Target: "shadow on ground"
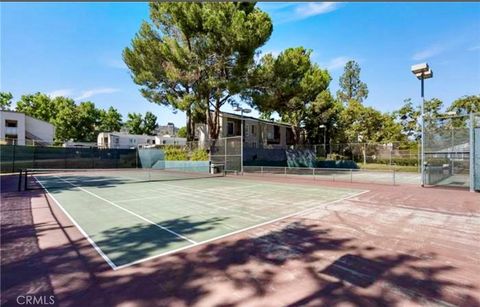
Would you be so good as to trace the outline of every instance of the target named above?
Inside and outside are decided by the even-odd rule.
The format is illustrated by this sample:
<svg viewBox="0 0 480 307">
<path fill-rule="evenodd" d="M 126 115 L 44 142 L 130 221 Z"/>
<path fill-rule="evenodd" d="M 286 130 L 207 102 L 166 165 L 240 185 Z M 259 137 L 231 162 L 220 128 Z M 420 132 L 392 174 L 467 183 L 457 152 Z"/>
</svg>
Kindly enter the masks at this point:
<svg viewBox="0 0 480 307">
<path fill-rule="evenodd" d="M 375 248 L 361 246 L 355 238 L 339 237 L 318 221 L 306 220 L 287 220 L 249 231 L 241 236 L 231 237 L 114 272 L 97 256 L 93 256 L 92 248 L 84 239 L 71 242 L 63 246 L 41 250 L 35 245 L 35 237 L 43 234 L 32 232 L 32 220 L 26 219 L 20 223 L 9 221 L 2 233 L 2 244 L 10 245 L 2 256 L 2 293 L 8 293 L 5 305 L 11 304 L 13 295 L 25 290 L 37 280 L 45 281 L 45 272 L 52 272 L 66 277 L 64 284 L 69 285 L 57 299 L 66 305 L 79 304 L 110 306 L 123 304 L 168 305 L 191 306 L 197 304 L 223 306 L 251 306 L 270 305 L 309 306 L 333 306 L 343 304 L 357 306 L 388 306 L 411 302 L 419 304 L 448 304 L 462 306 L 479 306 L 480 302 L 467 292 L 479 291 L 471 285 L 445 278 L 445 273 L 456 270 L 455 265 L 434 265 L 437 254 L 427 254 L 417 257 L 415 251 L 408 254 L 382 251 Z M 133 227 L 128 229 L 112 229 L 109 233 L 111 247 L 118 246 L 123 236 L 141 234 L 145 229 Z M 188 218 L 169 222 L 180 226 L 183 232 L 205 230 L 210 226 L 189 224 Z M 32 293 L 51 293 L 51 285 L 47 279 L 47 288 L 29 289 Z M 75 278 L 86 271 L 91 273 L 82 283 L 74 283 Z M 26 272 L 19 278 L 8 279 L 19 271 Z M 33 240 L 31 245 L 24 245 L 25 238 Z"/>
</svg>

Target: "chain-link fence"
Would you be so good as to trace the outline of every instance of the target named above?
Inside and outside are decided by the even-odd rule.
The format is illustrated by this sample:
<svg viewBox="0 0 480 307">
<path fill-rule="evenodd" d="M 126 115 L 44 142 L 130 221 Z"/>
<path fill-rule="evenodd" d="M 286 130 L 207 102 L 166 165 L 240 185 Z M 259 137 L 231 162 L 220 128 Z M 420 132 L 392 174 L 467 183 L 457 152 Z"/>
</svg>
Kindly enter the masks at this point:
<svg viewBox="0 0 480 307">
<path fill-rule="evenodd" d="M 465 115 L 442 117 L 427 120 L 425 124 L 425 148 L 424 153 L 425 163 L 425 184 L 430 185 L 447 186 L 468 187 L 472 184 L 471 179 L 471 163 L 477 162 L 471 160 L 471 153 L 474 149 L 474 131 L 480 127 L 480 116 L 478 115 Z"/>
<path fill-rule="evenodd" d="M 223 164 L 226 172 L 237 172 L 241 171 L 242 165 L 242 148 L 241 137 L 234 136 L 236 137 L 230 137 L 220 138 L 216 140 L 210 142 L 210 161 L 214 164 Z"/>
<path fill-rule="evenodd" d="M 394 165 L 399 169 L 412 172 L 419 172 L 420 159 L 419 150 L 417 144 L 410 146 L 406 146 L 398 142 L 385 144 L 377 143 L 349 143 L 309 145 L 296 145 L 273 148 L 245 148 L 245 165 L 254 166 L 286 166 L 297 167 L 301 166 L 308 167 L 331 167 L 338 164 L 348 164 L 349 169 L 355 166 L 363 168 L 378 169 L 392 168 Z"/>
<path fill-rule="evenodd" d="M 133 149 L 110 149 L 88 148 L 72 148 L 58 147 L 36 146 L 8 145 L 0 145 L 0 167 L 2 173 L 16 172 L 21 169 L 30 168 L 70 169 L 97 168 L 134 168 L 138 166 L 137 155 L 137 150 Z"/>
</svg>

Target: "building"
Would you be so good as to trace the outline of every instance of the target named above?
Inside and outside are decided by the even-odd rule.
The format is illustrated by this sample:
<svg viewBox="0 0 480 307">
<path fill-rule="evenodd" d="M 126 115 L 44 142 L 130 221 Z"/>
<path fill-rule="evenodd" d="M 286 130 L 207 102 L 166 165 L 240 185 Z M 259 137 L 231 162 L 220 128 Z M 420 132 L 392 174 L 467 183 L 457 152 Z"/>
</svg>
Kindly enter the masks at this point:
<svg viewBox="0 0 480 307">
<path fill-rule="evenodd" d="M 175 127 L 174 123 L 169 122 L 167 125 L 161 126 L 157 126 L 159 127 L 155 129 L 155 134 L 161 136 L 165 135 L 176 136 L 178 133 L 179 128 Z"/>
<path fill-rule="evenodd" d="M 0 111 L 0 136 L 1 142 L 5 144 L 28 145 L 34 145 L 36 144 L 41 145 L 52 144 L 54 139 L 55 131 L 55 127 L 51 124 L 45 121 L 34 118 L 19 112 L 11 111 Z"/>
<path fill-rule="evenodd" d="M 79 142 L 71 140 L 67 141 L 62 144 L 62 147 L 69 148 L 94 148 L 98 147 L 97 143 L 95 142 Z"/>
<path fill-rule="evenodd" d="M 290 145 L 294 145 L 294 138 L 291 126 L 290 124 L 265 120 L 247 116 L 243 116 L 244 126 L 244 146 L 248 148 L 286 148 Z M 225 112 L 221 112 L 219 116 L 220 131 L 219 136 L 220 138 L 239 136 L 241 135 L 241 115 Z M 196 125 L 195 133 L 198 140 L 202 142 L 208 139 L 204 123 L 203 124 Z"/>
<path fill-rule="evenodd" d="M 97 141 L 97 146 L 100 148 L 115 148 L 119 149 L 143 147 L 149 147 L 159 145 L 186 145 L 186 139 L 167 136 L 159 136 L 139 135 L 135 135 L 126 133 L 118 132 L 103 132 L 98 134 Z"/>
</svg>

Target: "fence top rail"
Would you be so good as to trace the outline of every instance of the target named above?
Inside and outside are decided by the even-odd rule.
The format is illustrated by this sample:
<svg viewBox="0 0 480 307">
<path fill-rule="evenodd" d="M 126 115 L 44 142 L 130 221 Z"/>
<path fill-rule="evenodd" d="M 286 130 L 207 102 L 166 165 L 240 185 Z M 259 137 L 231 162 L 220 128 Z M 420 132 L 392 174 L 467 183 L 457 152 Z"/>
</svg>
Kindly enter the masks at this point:
<svg viewBox="0 0 480 307">
<path fill-rule="evenodd" d="M 357 172 L 384 172 L 389 173 L 398 169 L 394 168 L 374 170 L 366 169 L 340 168 L 321 168 L 303 167 L 299 167 L 277 166 L 244 166 L 244 169 L 255 169 L 255 168 L 260 170 L 262 169 L 266 170 L 267 169 L 273 169 L 282 170 L 286 169 L 293 170 L 291 169 L 298 170 L 308 170 L 313 172 L 313 170 L 318 171 L 331 171 L 350 172 L 348 171 Z"/>
</svg>

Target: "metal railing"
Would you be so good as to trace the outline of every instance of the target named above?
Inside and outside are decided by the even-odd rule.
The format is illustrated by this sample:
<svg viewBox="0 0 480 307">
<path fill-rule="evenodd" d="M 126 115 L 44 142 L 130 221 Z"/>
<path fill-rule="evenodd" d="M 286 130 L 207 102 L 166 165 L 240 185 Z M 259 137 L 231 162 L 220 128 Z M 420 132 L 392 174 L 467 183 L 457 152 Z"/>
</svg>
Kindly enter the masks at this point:
<svg viewBox="0 0 480 307">
<path fill-rule="evenodd" d="M 255 166 L 244 166 L 244 172 L 251 175 L 283 177 L 319 180 L 336 182 L 365 183 L 373 183 L 393 185 L 402 184 L 420 184 L 420 178 L 418 174 L 414 173 L 404 173 L 400 172 L 394 168 L 386 170 L 372 171 L 374 170 L 354 169 L 326 168 L 287 167 Z"/>
</svg>

